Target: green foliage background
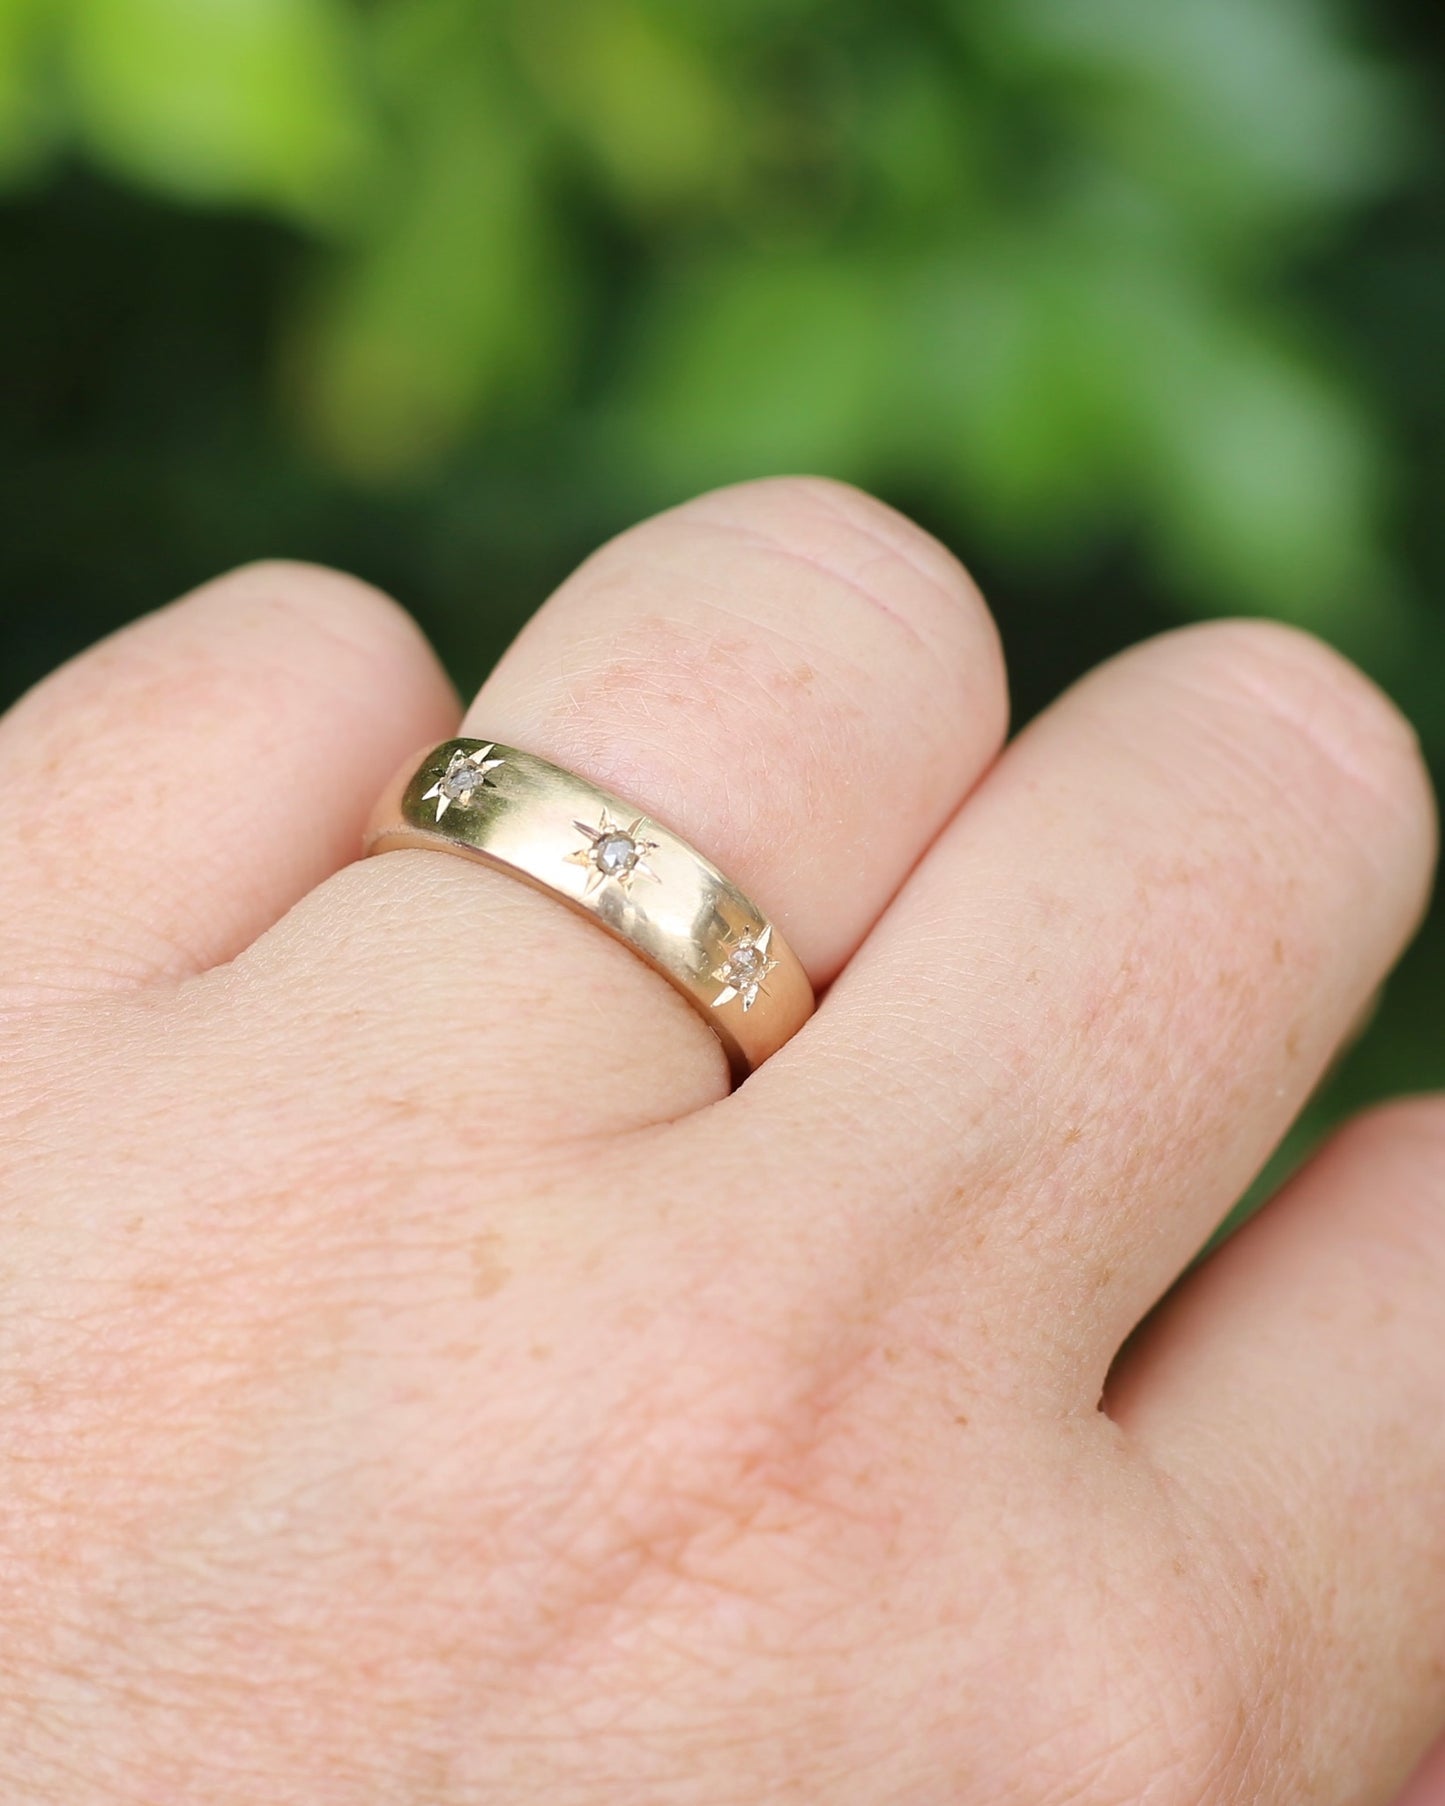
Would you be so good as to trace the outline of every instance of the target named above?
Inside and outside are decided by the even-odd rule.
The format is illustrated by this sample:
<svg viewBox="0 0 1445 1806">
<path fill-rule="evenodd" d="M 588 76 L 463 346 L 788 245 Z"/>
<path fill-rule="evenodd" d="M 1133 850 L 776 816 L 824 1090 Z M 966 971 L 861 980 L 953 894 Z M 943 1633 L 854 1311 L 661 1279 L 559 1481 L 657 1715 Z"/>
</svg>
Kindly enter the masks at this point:
<svg viewBox="0 0 1445 1806">
<path fill-rule="evenodd" d="M 1024 715 L 1100 654 L 1176 618 L 1214 612 L 1269 612 L 1315 627 L 1365 662 L 1406 703 L 1438 765 L 1445 756 L 1445 524 L 1441 518 L 1445 44 L 1435 5 L 1331 0 L 211 0 L 0 0 L 0 702 L 95 635 L 234 561 L 277 552 L 358 569 L 412 605 L 467 685 L 568 565 L 606 533 L 705 484 L 800 467 L 851 478 L 890 497 L 964 552 L 998 605 Z M 1445 935 L 1438 920 L 1311 1125 L 1373 1091 L 1445 1082 Z"/>
</svg>

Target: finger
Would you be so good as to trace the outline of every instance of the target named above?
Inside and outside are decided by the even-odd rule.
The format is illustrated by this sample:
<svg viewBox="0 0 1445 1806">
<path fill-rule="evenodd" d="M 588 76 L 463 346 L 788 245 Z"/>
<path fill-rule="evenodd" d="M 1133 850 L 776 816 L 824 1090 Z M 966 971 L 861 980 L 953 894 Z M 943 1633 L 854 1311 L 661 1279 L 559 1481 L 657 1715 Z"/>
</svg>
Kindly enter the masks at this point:
<svg viewBox="0 0 1445 1806">
<path fill-rule="evenodd" d="M 1412 1778 L 1411 1782 L 1395 1802 L 1393 1806 L 1445 1806 L 1445 1742 L 1437 1744 L 1423 1766 Z"/>
<path fill-rule="evenodd" d="M 1007 708 L 996 633 L 961 568 L 940 547 L 883 505 L 833 483 L 784 479 L 712 494 L 625 534 L 586 563 L 550 600 L 504 658 L 467 715 L 467 732 L 534 751 L 609 789 L 683 835 L 743 889 L 781 930 L 819 984 L 831 979 L 998 747 Z M 343 933 L 348 955 L 333 960 L 339 1008 L 359 981 L 396 1047 L 397 1024 L 422 1022 L 429 1046 L 464 1046 L 503 1090 L 578 1127 L 669 1117 L 723 1092 L 728 1075 L 715 1035 L 660 978 L 589 923 L 509 877 L 428 852 L 386 853 L 316 902 L 314 931 L 301 919 L 274 969 Z M 484 945 L 490 958 L 461 957 Z"/>
<path fill-rule="evenodd" d="M 1303 1749 L 1302 1775 L 1329 1778 L 1322 1799 L 1388 1802 L 1445 1724 L 1445 1242 L 1445 1099 L 1425 1099 L 1384 1108 L 1350 1125 L 1259 1215 L 1180 1288 L 1131 1347 L 1110 1389 L 1110 1410 L 1217 1530 L 1227 1552 L 1232 1583 L 1254 1605 L 1240 1643 L 1255 1658 L 1261 1705 Z"/>
<path fill-rule="evenodd" d="M 276 563 L 238 570 L 112 637 L 44 681 L 0 721 L 0 1001 L 10 1003 L 183 976 L 229 959 L 317 883 L 357 854 L 368 807 L 391 769 L 417 741 L 451 732 L 457 704 L 434 657 L 410 619 L 368 585 L 318 568 Z"/>
<path fill-rule="evenodd" d="M 766 1068 L 750 1107 L 782 1117 L 773 1143 L 795 1147 L 824 1180 L 841 1163 L 868 1219 L 896 1238 L 898 1209 L 924 1223 L 941 1309 L 959 1311 L 959 1267 L 937 1258 L 940 1235 L 966 1260 L 971 1295 L 989 1278 L 1004 1285 L 1018 1347 L 1057 1353 L 1069 1385 L 1096 1386 L 1120 1341 L 1225 1213 L 1286 1128 L 1416 921 L 1427 883 L 1433 833 L 1428 788 L 1412 735 L 1388 703 L 1338 656 L 1290 629 L 1240 622 L 1182 631 L 1135 650 L 1089 677 L 1016 741 L 936 846 L 809 1029 Z"/>
<path fill-rule="evenodd" d="M 960 565 L 935 541 L 878 501 L 836 483 L 784 479 L 716 492 L 625 535 L 593 559 L 532 619 L 467 712 L 465 731 L 516 742 L 629 797 L 645 791 L 653 809 L 771 909 L 819 987 L 834 977 L 948 814 L 996 753 L 1006 725 L 1006 687 L 993 621 Z"/>
</svg>

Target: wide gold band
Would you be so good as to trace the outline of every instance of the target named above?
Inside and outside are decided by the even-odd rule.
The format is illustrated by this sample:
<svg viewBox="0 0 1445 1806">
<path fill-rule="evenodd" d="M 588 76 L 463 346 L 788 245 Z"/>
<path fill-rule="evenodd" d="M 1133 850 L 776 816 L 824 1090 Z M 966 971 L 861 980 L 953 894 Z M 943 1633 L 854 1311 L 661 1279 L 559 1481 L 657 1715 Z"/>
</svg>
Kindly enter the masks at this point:
<svg viewBox="0 0 1445 1806">
<path fill-rule="evenodd" d="M 633 805 L 534 755 L 496 743 L 455 738 L 406 765 L 376 807 L 365 844 L 368 854 L 421 847 L 469 857 L 515 874 L 589 916 L 654 967 L 691 1001 L 722 1040 L 737 1078 L 757 1066 L 794 1034 L 814 1009 L 812 987 L 800 962 L 762 912 L 712 864 L 677 835 Z"/>
</svg>

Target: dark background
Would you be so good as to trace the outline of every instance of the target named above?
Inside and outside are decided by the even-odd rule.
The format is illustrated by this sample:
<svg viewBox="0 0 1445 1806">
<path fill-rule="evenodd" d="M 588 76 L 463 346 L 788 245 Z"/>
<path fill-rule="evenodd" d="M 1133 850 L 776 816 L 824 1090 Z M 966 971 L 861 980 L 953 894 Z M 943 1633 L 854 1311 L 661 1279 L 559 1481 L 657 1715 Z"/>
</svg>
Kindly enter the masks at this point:
<svg viewBox="0 0 1445 1806">
<path fill-rule="evenodd" d="M 97 636 L 229 565 L 268 554 L 317 559 L 364 574 L 412 607 L 468 689 L 549 587 L 602 536 L 704 485 L 773 470 L 813 469 L 860 481 L 916 516 L 968 559 L 1001 617 L 1021 720 L 1101 655 L 1186 617 L 1270 613 L 1314 628 L 1361 660 L 1402 701 L 1445 774 L 1445 355 L 1445 25 L 1438 5 L 1275 0 L 467 0 L 0 0 L 0 704 Z M 1289 1150 L 1345 1108 L 1384 1091 L 1445 1084 L 1445 922 L 1437 911 L 1380 1014 Z"/>
</svg>

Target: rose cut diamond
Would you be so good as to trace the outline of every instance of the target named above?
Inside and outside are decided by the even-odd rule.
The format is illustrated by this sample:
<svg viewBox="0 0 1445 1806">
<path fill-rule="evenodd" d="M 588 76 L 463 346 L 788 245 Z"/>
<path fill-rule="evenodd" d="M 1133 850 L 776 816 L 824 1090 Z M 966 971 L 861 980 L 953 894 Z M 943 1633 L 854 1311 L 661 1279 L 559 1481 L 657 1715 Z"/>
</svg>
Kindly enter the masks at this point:
<svg viewBox="0 0 1445 1806">
<path fill-rule="evenodd" d="M 439 782 L 440 793 L 455 803 L 471 796 L 483 784 L 474 767 L 464 763 L 448 771 Z"/>
<path fill-rule="evenodd" d="M 437 801 L 436 820 L 440 822 L 451 806 L 469 807 L 475 794 L 494 787 L 488 774 L 505 762 L 502 758 L 491 758 L 494 742 L 470 754 L 459 750 L 453 752 L 444 773 L 423 796 L 422 801 Z"/>
<path fill-rule="evenodd" d="M 710 975 L 723 987 L 713 1001 L 713 1007 L 718 1007 L 738 998 L 745 1013 L 751 1009 L 764 989 L 765 979 L 779 963 L 768 954 L 768 946 L 772 931 L 771 924 L 761 930 L 747 929 L 727 951 L 727 957 Z"/>
<path fill-rule="evenodd" d="M 594 864 L 607 876 L 618 876 L 633 869 L 641 855 L 638 843 L 628 834 L 619 831 L 604 835 L 594 844 L 593 853 Z"/>
<path fill-rule="evenodd" d="M 573 827 L 587 839 L 587 846 L 567 855 L 568 861 L 588 868 L 583 895 L 589 896 L 610 880 L 624 891 L 629 891 L 633 880 L 638 874 L 657 881 L 657 875 L 646 862 L 647 855 L 656 849 L 657 843 L 640 837 L 645 817 L 637 817 L 625 830 L 604 810 L 596 828 L 581 820 L 574 820 Z"/>
</svg>

